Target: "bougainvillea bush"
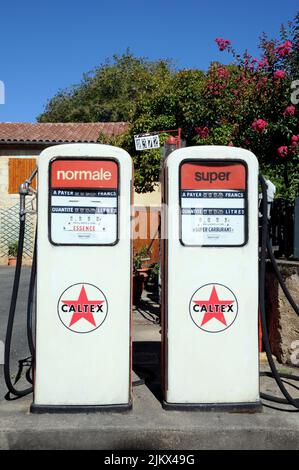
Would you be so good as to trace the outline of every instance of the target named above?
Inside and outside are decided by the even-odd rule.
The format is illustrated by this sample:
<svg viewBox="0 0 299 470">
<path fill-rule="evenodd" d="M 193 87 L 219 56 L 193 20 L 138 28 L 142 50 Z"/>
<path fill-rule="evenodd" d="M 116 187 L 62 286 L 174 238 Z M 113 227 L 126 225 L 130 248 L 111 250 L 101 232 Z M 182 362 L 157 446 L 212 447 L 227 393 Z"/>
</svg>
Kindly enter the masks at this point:
<svg viewBox="0 0 299 470">
<path fill-rule="evenodd" d="M 258 157 L 262 173 L 277 185 L 277 196 L 292 198 L 299 195 L 299 144 L 298 105 L 291 102 L 291 84 L 299 78 L 299 13 L 294 20 L 288 24 L 288 28 L 282 28 L 278 39 L 272 40 L 263 35 L 260 40 L 260 57 L 252 57 L 247 50 L 242 54 L 237 54 L 230 40 L 221 38 L 215 38 L 215 46 L 225 53 L 230 53 L 233 61 L 229 66 L 213 61 L 206 73 L 198 70 L 182 70 L 174 72 L 168 69 L 167 78 L 161 87 L 157 82 L 157 87 L 149 94 L 140 98 L 137 102 L 130 132 L 123 141 L 135 159 L 136 175 L 136 186 L 142 191 L 151 189 L 153 181 L 159 177 L 160 157 L 158 151 L 134 152 L 133 141 L 134 133 L 181 127 L 188 145 L 225 145 L 242 147 L 250 150 Z M 299 90 L 295 97 L 299 98 Z"/>
<path fill-rule="evenodd" d="M 262 172 L 276 183 L 278 195 L 292 198 L 299 195 L 299 141 L 298 108 L 296 103 L 299 97 L 299 92 L 292 95 L 291 83 L 299 79 L 299 14 L 293 23 L 289 23 L 288 29 L 282 27 L 279 39 L 271 40 L 263 35 L 260 42 L 261 57 L 253 57 L 246 51 L 241 55 L 237 55 L 230 42 L 221 38 L 216 38 L 216 43 L 221 51 L 227 51 L 232 54 L 234 61 L 233 65 L 224 66 L 218 63 L 213 63 L 206 76 L 205 93 L 206 118 L 201 125 L 196 127 L 193 142 L 201 144 L 221 144 L 239 146 L 253 151 L 258 158 Z"/>
</svg>

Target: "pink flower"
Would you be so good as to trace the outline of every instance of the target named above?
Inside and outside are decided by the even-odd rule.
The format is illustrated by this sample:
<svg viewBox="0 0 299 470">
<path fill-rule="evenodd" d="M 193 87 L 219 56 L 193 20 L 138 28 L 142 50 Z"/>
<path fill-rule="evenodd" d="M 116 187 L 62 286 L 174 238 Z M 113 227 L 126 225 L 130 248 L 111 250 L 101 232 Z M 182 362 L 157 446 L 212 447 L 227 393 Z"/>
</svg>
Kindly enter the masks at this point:
<svg viewBox="0 0 299 470">
<path fill-rule="evenodd" d="M 228 70 L 226 68 L 222 67 L 218 67 L 217 70 L 217 76 L 220 78 L 228 78 L 230 74 Z"/>
<path fill-rule="evenodd" d="M 279 156 L 284 158 L 285 157 L 288 155 L 288 147 L 286 146 L 280 146 L 277 150 L 277 152 Z"/>
<path fill-rule="evenodd" d="M 294 116 L 296 111 L 296 110 L 295 106 L 291 105 L 290 105 L 288 106 L 287 106 L 283 113 L 284 116 Z"/>
<path fill-rule="evenodd" d="M 269 65 L 267 58 L 263 57 L 262 57 L 260 61 L 258 63 L 258 67 L 257 67 L 258 69 L 266 67 Z"/>
<path fill-rule="evenodd" d="M 209 133 L 209 128 L 205 126 L 206 127 L 195 127 L 195 129 L 194 129 L 196 133 L 200 136 L 200 138 L 204 139 L 208 137 Z"/>
<path fill-rule="evenodd" d="M 215 41 L 216 42 L 218 46 L 220 51 L 224 51 L 231 43 L 231 42 L 232 41 L 221 38 L 216 38 Z"/>
<path fill-rule="evenodd" d="M 282 70 L 278 70 L 274 72 L 274 78 L 276 79 L 280 79 L 285 77 L 286 73 Z"/>
<path fill-rule="evenodd" d="M 218 81 L 216 82 L 209 82 L 207 86 L 207 89 L 210 90 L 213 95 L 219 95 L 221 90 L 225 89 L 226 88 L 226 84 L 222 84 Z"/>
<path fill-rule="evenodd" d="M 261 133 L 265 130 L 268 125 L 268 122 L 262 119 L 256 119 L 251 125 L 252 128 L 256 131 L 260 133 Z"/>
<path fill-rule="evenodd" d="M 268 78 L 265 76 L 263 76 L 258 80 L 257 85 L 257 89 L 260 90 L 261 88 L 262 87 L 268 82 Z"/>
<path fill-rule="evenodd" d="M 292 47 L 292 45 L 291 41 L 287 40 L 282 44 L 278 46 L 275 50 L 276 53 L 281 57 L 283 57 L 289 54 Z"/>
<path fill-rule="evenodd" d="M 298 145 L 299 145 L 299 134 L 297 135 L 293 135 L 291 138 L 291 145 L 293 150 L 296 150 Z"/>
</svg>

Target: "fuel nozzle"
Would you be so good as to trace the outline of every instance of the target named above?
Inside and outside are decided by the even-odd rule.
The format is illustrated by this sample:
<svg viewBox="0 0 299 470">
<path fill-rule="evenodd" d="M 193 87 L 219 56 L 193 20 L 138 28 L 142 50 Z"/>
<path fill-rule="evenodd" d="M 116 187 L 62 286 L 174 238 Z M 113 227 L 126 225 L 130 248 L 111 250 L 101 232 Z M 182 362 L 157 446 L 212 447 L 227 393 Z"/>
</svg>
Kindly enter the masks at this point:
<svg viewBox="0 0 299 470">
<path fill-rule="evenodd" d="M 19 213 L 20 217 L 20 220 L 25 220 L 25 216 L 26 210 L 25 212 L 26 201 L 26 197 L 29 193 L 29 184 L 26 183 L 28 182 L 26 182 L 19 185 L 20 203 L 20 209 Z"/>
<path fill-rule="evenodd" d="M 36 195 L 36 191 L 31 185 L 32 182 L 37 173 L 37 168 L 36 168 L 27 180 L 19 185 L 20 203 L 20 209 L 19 213 L 20 217 L 20 220 L 25 220 L 25 217 L 26 213 L 35 213 L 35 210 L 29 211 L 26 210 L 26 196 L 31 196 Z"/>
</svg>

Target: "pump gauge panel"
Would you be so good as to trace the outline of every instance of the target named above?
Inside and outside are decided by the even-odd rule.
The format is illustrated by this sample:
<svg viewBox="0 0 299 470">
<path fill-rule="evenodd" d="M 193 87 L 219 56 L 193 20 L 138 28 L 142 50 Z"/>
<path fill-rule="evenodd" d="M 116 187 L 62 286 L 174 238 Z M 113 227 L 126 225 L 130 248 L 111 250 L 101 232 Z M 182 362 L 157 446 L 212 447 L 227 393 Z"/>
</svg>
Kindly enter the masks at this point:
<svg viewBox="0 0 299 470">
<path fill-rule="evenodd" d="M 180 166 L 179 184 L 180 214 L 180 241 L 185 246 L 244 246 L 247 242 L 248 223 L 247 218 L 247 167 L 245 163 L 240 161 L 202 160 L 198 161 L 192 160 L 184 160 Z"/>
<path fill-rule="evenodd" d="M 118 205 L 119 173 L 117 160 L 109 159 L 102 159 L 88 158 L 84 159 L 60 158 L 55 158 L 50 162 L 49 173 L 49 238 L 52 244 L 59 245 L 113 245 L 117 243 L 118 237 Z"/>
</svg>

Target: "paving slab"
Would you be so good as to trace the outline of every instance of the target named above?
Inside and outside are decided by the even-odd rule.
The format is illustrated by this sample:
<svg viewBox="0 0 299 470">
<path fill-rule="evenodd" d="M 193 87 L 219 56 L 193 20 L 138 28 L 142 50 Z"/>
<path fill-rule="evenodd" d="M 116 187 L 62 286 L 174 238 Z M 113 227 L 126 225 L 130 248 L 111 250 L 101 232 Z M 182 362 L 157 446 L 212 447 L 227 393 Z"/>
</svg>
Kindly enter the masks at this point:
<svg viewBox="0 0 299 470">
<path fill-rule="evenodd" d="M 134 388 L 133 401 L 133 410 L 124 414 L 114 413 L 67 414 L 55 414 L 32 415 L 29 411 L 31 397 L 11 402 L 0 402 L 0 449 L 112 449 L 116 450 L 159 449 L 279 449 L 299 449 L 299 415 L 294 413 L 270 410 L 265 409 L 262 413 L 252 414 L 245 414 L 221 412 L 192 412 L 164 411 L 159 402 L 146 385 Z"/>
</svg>

